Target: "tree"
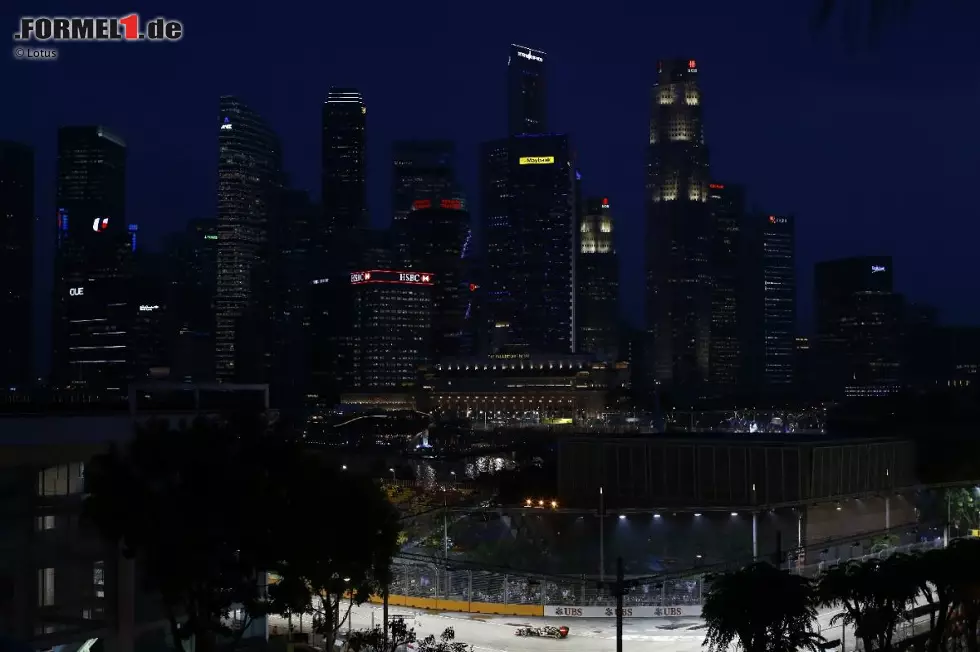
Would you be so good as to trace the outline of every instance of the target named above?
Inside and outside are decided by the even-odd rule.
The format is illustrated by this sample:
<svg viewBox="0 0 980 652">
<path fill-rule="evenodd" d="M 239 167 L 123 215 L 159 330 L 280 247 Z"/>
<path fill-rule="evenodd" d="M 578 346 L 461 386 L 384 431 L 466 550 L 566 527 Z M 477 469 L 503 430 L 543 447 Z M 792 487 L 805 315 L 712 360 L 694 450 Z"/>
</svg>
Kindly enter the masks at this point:
<svg viewBox="0 0 980 652">
<path fill-rule="evenodd" d="M 713 577 L 710 591 L 704 601 L 702 612 L 707 628 L 704 644 L 710 652 L 726 652 L 734 642 L 745 652 L 789 652 L 799 650 L 817 650 L 823 639 L 812 630 L 816 615 L 816 595 L 814 586 L 808 578 L 782 571 L 765 562 L 758 562 L 737 571 Z"/>
<path fill-rule="evenodd" d="M 403 619 L 394 619 L 389 624 L 387 641 L 383 629 L 377 626 L 369 630 L 354 631 L 347 639 L 347 646 L 350 652 L 394 652 L 403 646 L 415 644 L 417 652 L 472 652 L 472 646 L 455 640 L 455 630 L 451 627 L 447 628 L 437 637 L 431 634 L 419 640 L 414 629 L 408 627 Z"/>
<path fill-rule="evenodd" d="M 324 465 L 318 458 L 308 456 L 297 462 L 296 474 L 297 490 L 289 494 L 290 503 L 279 507 L 287 514 L 303 515 L 292 526 L 295 530 L 285 539 L 279 567 L 283 576 L 294 580 L 270 591 L 277 609 L 307 604 L 307 612 L 315 615 L 316 631 L 333 642 L 349 616 L 352 607 L 363 603 L 374 595 L 382 595 L 391 581 L 391 563 L 398 549 L 400 526 L 398 512 L 389 502 L 381 488 L 370 478 Z"/>
<path fill-rule="evenodd" d="M 267 436 L 262 421 L 217 424 L 199 419 L 188 428 L 173 431 L 166 422 L 152 422 L 139 429 L 132 441 L 93 458 L 86 470 L 87 497 L 84 504 L 84 518 L 109 540 L 120 544 L 123 554 L 140 562 L 147 588 L 160 594 L 175 646 L 184 650 L 184 642 L 194 638 L 197 651 L 210 651 L 223 642 L 236 643 L 252 620 L 269 612 L 261 573 L 274 567 L 278 558 L 275 548 L 279 535 L 276 519 L 268 517 L 290 489 L 291 465 L 298 456 L 298 448 L 280 438 Z M 243 618 L 237 626 L 228 621 L 233 608 L 241 609 Z"/>
<path fill-rule="evenodd" d="M 861 639 L 866 652 L 874 650 L 890 650 L 896 626 L 913 605 L 920 590 L 920 583 L 916 579 L 913 566 L 915 560 L 909 556 L 895 554 L 883 560 L 873 559 L 862 561 L 853 560 L 830 568 L 821 577 L 818 584 L 819 603 L 829 607 L 842 606 L 844 611 L 833 618 L 831 624 L 853 625 L 855 636 Z"/>
<path fill-rule="evenodd" d="M 813 17 L 813 26 L 818 29 L 824 29 L 831 25 L 834 21 L 838 22 L 847 44 L 852 46 L 865 39 L 872 42 L 880 35 L 882 28 L 906 17 L 914 4 L 913 0 L 818 0 Z"/>
</svg>

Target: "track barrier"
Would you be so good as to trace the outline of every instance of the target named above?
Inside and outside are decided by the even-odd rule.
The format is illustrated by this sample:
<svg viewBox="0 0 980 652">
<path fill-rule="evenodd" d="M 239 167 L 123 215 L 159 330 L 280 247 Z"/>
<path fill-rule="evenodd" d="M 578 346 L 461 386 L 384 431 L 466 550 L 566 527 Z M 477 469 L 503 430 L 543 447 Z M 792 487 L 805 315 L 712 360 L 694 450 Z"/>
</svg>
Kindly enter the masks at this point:
<svg viewBox="0 0 980 652">
<path fill-rule="evenodd" d="M 388 595 L 388 606 L 393 606 L 437 611 L 493 615 L 504 615 L 530 617 L 543 617 L 546 608 L 542 605 L 493 603 L 472 601 L 430 598 L 396 595 Z M 374 604 L 383 604 L 383 599 L 379 596 L 372 596 L 368 601 Z"/>
<path fill-rule="evenodd" d="M 623 608 L 623 618 L 674 618 L 701 617 L 701 605 L 652 606 L 641 606 L 627 606 Z M 545 617 L 570 618 L 616 618 L 616 608 L 609 606 L 579 606 L 545 605 L 543 609 Z"/>
</svg>

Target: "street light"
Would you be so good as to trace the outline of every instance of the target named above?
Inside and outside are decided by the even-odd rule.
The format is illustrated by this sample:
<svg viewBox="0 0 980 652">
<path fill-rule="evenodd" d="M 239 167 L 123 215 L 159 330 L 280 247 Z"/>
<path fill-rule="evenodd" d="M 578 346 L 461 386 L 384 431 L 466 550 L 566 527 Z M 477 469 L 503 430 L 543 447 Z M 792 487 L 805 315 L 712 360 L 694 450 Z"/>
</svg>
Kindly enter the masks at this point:
<svg viewBox="0 0 980 652">
<path fill-rule="evenodd" d="M 397 480 L 395 468 L 391 467 L 393 468 L 389 468 L 389 472 L 391 472 L 393 477 L 393 481 L 395 481 Z"/>
</svg>

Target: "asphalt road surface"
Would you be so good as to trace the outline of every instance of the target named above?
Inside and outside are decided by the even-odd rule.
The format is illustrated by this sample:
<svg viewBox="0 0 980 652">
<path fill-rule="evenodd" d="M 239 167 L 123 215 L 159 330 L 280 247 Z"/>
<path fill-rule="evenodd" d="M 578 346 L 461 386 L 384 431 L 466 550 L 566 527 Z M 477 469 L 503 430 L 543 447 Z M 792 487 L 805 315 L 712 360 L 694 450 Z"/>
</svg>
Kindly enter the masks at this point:
<svg viewBox="0 0 980 652">
<path fill-rule="evenodd" d="M 536 618 L 504 616 L 488 616 L 452 612 L 438 613 L 390 606 L 389 615 L 403 615 L 420 638 L 432 634 L 438 637 L 448 626 L 455 630 L 456 640 L 472 645 L 475 652 L 614 652 L 616 648 L 615 619 L 551 618 Z M 681 618 L 624 619 L 623 644 L 632 652 L 694 652 L 703 650 L 704 624 L 700 618 Z M 382 606 L 366 604 L 352 609 L 350 627 L 354 629 L 366 629 L 382 623 Z M 528 638 L 515 636 L 515 631 L 519 626 L 567 625 L 571 631 L 566 639 Z M 819 630 L 827 640 L 840 639 L 842 627 L 829 625 L 837 610 L 821 610 L 817 620 Z M 852 650 L 856 647 L 852 630 L 848 626 L 845 637 L 845 650 Z M 281 631 L 285 631 L 285 622 L 277 618 L 270 618 L 270 625 L 278 625 Z M 298 621 L 294 617 L 294 629 L 299 632 Z"/>
</svg>

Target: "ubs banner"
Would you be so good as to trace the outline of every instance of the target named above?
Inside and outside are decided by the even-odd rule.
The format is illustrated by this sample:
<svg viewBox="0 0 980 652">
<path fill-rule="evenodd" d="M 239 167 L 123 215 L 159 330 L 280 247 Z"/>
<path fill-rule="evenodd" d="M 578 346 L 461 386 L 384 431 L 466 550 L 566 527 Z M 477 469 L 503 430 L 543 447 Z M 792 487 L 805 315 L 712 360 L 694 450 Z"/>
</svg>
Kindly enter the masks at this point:
<svg viewBox="0 0 980 652">
<path fill-rule="evenodd" d="M 701 614 L 701 605 L 679 605 L 677 606 L 639 606 L 623 607 L 623 618 L 699 618 Z M 605 607 L 599 606 L 576 607 L 572 606 L 546 605 L 544 611 L 544 617 L 571 618 L 616 618 L 616 608 L 612 606 Z"/>
</svg>

